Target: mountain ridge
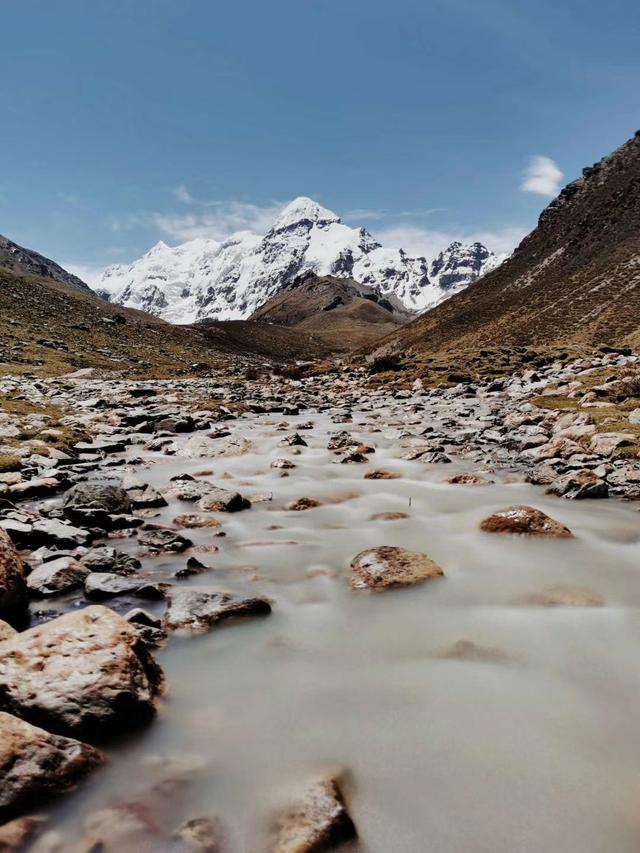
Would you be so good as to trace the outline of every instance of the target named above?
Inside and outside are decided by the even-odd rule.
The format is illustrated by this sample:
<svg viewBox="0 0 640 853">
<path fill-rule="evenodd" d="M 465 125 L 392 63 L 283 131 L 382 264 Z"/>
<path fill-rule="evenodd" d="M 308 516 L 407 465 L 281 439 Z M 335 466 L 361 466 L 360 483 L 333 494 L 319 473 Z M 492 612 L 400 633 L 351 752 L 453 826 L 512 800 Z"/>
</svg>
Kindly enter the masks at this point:
<svg viewBox="0 0 640 853">
<path fill-rule="evenodd" d="M 161 241 L 132 264 L 110 266 L 95 289 L 102 295 L 119 304 L 144 310 L 175 323 L 195 322 L 205 319 L 243 319 L 248 317 L 284 285 L 306 272 L 351 279 L 374 288 L 383 296 L 395 295 L 409 310 L 419 311 L 447 298 L 499 263 L 501 259 L 478 242 L 467 246 L 455 241 L 430 262 L 424 257 L 411 257 L 401 249 L 384 248 L 365 228 L 353 228 L 344 224 L 338 215 L 303 195 L 286 206 L 263 237 L 246 231 L 237 233 L 220 242 L 202 237 L 171 248 Z"/>
<path fill-rule="evenodd" d="M 78 277 L 66 270 L 54 261 L 33 250 L 24 247 L 7 238 L 0 234 L 0 269 L 16 274 L 33 275 L 47 279 L 52 279 L 62 284 L 68 285 L 87 292 L 91 290 L 87 284 Z"/>
</svg>

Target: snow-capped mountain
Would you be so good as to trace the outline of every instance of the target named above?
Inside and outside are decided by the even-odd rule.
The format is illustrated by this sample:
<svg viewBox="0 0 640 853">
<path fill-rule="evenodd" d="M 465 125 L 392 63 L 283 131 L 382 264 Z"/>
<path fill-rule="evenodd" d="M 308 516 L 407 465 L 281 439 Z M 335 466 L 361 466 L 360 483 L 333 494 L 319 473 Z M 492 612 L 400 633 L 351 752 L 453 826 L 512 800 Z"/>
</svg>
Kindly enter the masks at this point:
<svg viewBox="0 0 640 853">
<path fill-rule="evenodd" d="M 248 317 L 284 285 L 305 272 L 352 278 L 377 289 L 383 296 L 394 295 L 409 309 L 419 311 L 434 305 L 471 283 L 502 261 L 481 244 L 464 245 L 455 241 L 434 260 L 410 256 L 401 249 L 383 248 L 365 228 L 352 228 L 342 223 L 337 215 L 308 198 L 300 197 L 291 202 L 281 213 L 265 236 L 261 237 L 250 232 L 239 232 L 220 242 L 210 239 L 197 239 L 172 248 L 161 241 L 133 264 L 112 266 L 106 269 L 96 290 L 111 301 L 154 314 L 174 323 L 188 323 L 209 318 L 240 319 Z"/>
</svg>

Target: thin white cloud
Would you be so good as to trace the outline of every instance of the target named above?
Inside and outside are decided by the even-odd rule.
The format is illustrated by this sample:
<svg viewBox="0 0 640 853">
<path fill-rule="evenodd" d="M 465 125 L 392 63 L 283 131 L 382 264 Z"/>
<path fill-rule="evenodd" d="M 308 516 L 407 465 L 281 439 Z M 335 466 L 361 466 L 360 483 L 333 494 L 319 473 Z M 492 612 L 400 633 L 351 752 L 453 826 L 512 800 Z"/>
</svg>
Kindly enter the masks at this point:
<svg viewBox="0 0 640 853">
<path fill-rule="evenodd" d="M 155 213 L 150 215 L 150 221 L 167 237 L 174 240 L 186 241 L 201 237 L 205 237 L 222 240 L 234 232 L 248 230 L 260 234 L 265 234 L 284 207 L 283 203 L 277 202 L 264 206 L 238 201 L 228 201 L 226 202 L 209 202 L 206 210 L 179 214 L 171 214 Z"/>
<path fill-rule="evenodd" d="M 465 243 L 480 242 L 496 254 L 510 254 L 526 234 L 527 230 L 520 227 L 509 227 L 495 231 L 453 231 L 423 228 L 416 226 L 394 225 L 387 228 L 376 230 L 374 235 L 385 247 L 402 248 L 410 256 L 432 258 L 449 245 L 456 240 Z"/>
<path fill-rule="evenodd" d="M 546 156 L 537 155 L 530 158 L 529 164 L 524 173 L 521 189 L 526 192 L 530 192 L 549 197 L 555 197 L 561 189 L 561 181 L 564 175 L 553 159 Z"/>
<path fill-rule="evenodd" d="M 61 266 L 66 270 L 79 278 L 88 285 L 93 288 L 98 284 L 105 269 L 104 265 L 87 264 L 77 263 L 62 263 Z"/>
</svg>

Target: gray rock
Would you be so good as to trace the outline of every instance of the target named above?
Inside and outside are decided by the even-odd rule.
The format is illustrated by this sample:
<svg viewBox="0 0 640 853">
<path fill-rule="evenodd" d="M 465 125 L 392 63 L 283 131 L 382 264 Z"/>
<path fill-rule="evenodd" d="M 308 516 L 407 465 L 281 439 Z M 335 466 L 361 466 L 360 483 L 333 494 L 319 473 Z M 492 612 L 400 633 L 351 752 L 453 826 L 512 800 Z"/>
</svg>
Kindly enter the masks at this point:
<svg viewBox="0 0 640 853">
<path fill-rule="evenodd" d="M 231 618 L 270 614 L 271 606 L 268 600 L 262 597 L 239 598 L 227 593 L 209 589 L 185 589 L 183 590 L 172 590 L 169 595 L 170 602 L 164 620 L 164 627 L 169 630 L 182 630 L 199 633 L 204 632 L 220 621 Z"/>
<path fill-rule="evenodd" d="M 81 586 L 90 571 L 73 557 L 64 556 L 54 560 L 45 562 L 31 572 L 27 578 L 27 586 L 31 593 L 38 596 L 51 596 L 70 591 Z"/>
</svg>

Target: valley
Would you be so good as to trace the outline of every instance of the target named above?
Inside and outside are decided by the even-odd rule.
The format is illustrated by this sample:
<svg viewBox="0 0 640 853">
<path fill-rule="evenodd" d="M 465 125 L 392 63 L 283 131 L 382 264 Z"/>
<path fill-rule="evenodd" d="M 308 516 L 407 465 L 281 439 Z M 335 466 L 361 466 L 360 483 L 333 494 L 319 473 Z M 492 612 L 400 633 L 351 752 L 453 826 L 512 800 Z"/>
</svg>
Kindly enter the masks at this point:
<svg viewBox="0 0 640 853">
<path fill-rule="evenodd" d="M 636 673 L 640 475 L 640 363 L 637 308 L 640 219 L 640 138 L 638 134 L 561 191 L 511 257 L 501 262 L 480 244 L 453 244 L 432 262 L 387 249 L 304 196 L 287 206 L 265 236 L 157 247 L 139 261 L 104 273 L 111 289 L 106 300 L 51 260 L 3 238 L 0 247 L 0 850 L 40 853 L 203 853 L 318 853 L 322 850 L 413 853 L 430 847 L 450 853 L 631 852 L 638 848 L 636 712 L 640 689 Z"/>
</svg>

